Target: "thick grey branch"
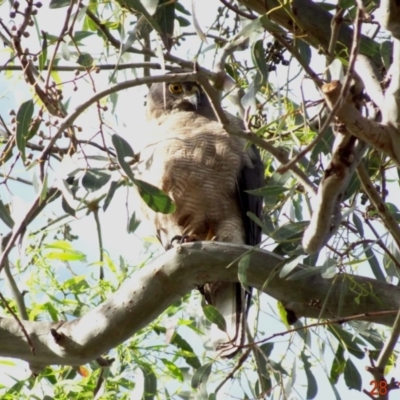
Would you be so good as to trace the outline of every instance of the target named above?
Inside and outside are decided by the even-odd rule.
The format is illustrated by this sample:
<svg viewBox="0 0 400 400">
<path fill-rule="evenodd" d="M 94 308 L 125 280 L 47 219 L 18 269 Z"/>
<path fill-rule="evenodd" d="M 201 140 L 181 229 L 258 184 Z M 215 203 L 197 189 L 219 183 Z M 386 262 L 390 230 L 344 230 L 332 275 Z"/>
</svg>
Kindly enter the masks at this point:
<svg viewBox="0 0 400 400">
<path fill-rule="evenodd" d="M 392 36 L 398 40 L 400 40 L 400 5 L 399 1 L 395 0 L 380 0 L 380 21 L 384 29 L 388 30 L 392 35 Z"/>
<path fill-rule="evenodd" d="M 11 318 L 0 318 L 0 356 L 17 358 L 42 365 L 46 364 L 79 365 L 94 359 L 126 340 L 151 322 L 176 300 L 197 287 L 207 282 L 224 281 L 237 281 L 237 270 L 239 257 L 249 251 L 250 247 L 216 242 L 196 242 L 172 249 L 138 271 L 108 300 L 78 319 L 64 323 L 21 321 L 30 337 L 36 350 L 33 355 L 17 322 Z M 303 316 L 318 318 L 322 310 L 317 304 L 323 304 L 329 291 L 330 295 L 325 304 L 323 318 L 344 317 L 366 313 L 365 320 L 391 325 L 400 306 L 400 288 L 390 284 L 372 279 L 342 274 L 334 279 L 323 279 L 319 274 L 296 280 L 288 280 L 276 274 L 276 270 L 283 261 L 281 257 L 266 251 L 254 249 L 247 274 L 248 283 L 279 300 L 299 317 Z M 393 311 L 393 315 L 371 315 L 373 312 Z M 293 272 L 306 268 L 299 265 Z M 342 307 L 339 314 L 339 303 Z"/>
<path fill-rule="evenodd" d="M 376 149 L 384 152 L 400 167 L 400 153 L 399 132 L 392 124 L 387 124 L 381 123 L 365 118 L 354 105 L 350 98 L 344 100 L 336 115 L 341 122 L 345 125 L 347 130 L 353 135 L 369 144 Z M 328 106 L 332 109 L 337 100 L 341 94 L 341 83 L 337 80 L 323 86 L 322 91 Z"/>
<path fill-rule="evenodd" d="M 305 231 L 302 242 L 304 249 L 307 253 L 312 254 L 319 252 L 337 230 L 341 221 L 340 204 L 344 196 L 351 178 L 356 168 L 364 155 L 367 145 L 350 134 L 335 132 L 336 136 L 334 142 L 331 161 L 325 170 L 324 175 L 318 189 L 315 205 L 311 219 L 310 224 Z"/>
<path fill-rule="evenodd" d="M 381 74 L 376 66 L 372 62 L 370 58 L 365 56 L 359 53 L 355 65 L 355 71 L 358 75 L 362 81 L 364 85 L 365 91 L 371 99 L 378 107 L 382 111 L 384 107 L 384 98 L 382 88 L 380 83 L 382 79 Z"/>
<path fill-rule="evenodd" d="M 400 130 L 400 39 L 394 39 L 393 44 L 393 62 L 389 70 L 390 83 L 385 93 L 384 100 L 384 104 L 382 116 L 383 122 L 391 125 Z M 398 142 L 399 135 L 398 133 L 397 140 Z"/>
<path fill-rule="evenodd" d="M 240 3 L 252 10 L 260 14 L 268 13 L 268 17 L 273 21 L 282 27 L 301 36 L 303 40 L 309 43 L 314 47 L 328 54 L 331 34 L 331 23 L 333 16 L 327 11 L 311 0 L 296 0 L 283 4 L 278 0 L 236 0 Z M 362 35 L 360 46 L 360 53 L 371 57 L 376 65 L 381 66 L 382 62 L 379 56 L 379 45 L 367 36 Z M 353 35 L 352 30 L 349 26 L 342 24 L 338 36 L 336 48 L 336 52 L 346 54 L 351 45 Z"/>
</svg>

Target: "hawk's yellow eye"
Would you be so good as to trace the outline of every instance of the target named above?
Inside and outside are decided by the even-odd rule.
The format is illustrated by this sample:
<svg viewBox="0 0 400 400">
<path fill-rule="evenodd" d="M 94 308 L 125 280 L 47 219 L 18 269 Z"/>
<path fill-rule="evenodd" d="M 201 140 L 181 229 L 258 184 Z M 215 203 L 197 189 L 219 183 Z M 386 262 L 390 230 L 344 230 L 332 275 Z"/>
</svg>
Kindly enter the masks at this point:
<svg viewBox="0 0 400 400">
<path fill-rule="evenodd" d="M 176 83 L 172 83 L 171 85 L 170 83 L 168 87 L 170 92 L 174 94 L 178 94 L 182 93 L 182 86 L 180 84 Z"/>
</svg>

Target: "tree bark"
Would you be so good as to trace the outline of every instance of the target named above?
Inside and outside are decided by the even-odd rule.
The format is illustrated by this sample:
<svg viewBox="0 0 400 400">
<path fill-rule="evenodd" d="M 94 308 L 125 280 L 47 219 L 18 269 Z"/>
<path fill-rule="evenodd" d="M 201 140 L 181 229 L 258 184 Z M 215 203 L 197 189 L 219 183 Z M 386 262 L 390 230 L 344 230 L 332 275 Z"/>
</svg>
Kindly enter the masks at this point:
<svg viewBox="0 0 400 400">
<path fill-rule="evenodd" d="M 248 284 L 268 294 L 281 302 L 298 317 L 304 316 L 315 318 L 321 317 L 329 319 L 370 313 L 357 318 L 391 326 L 400 307 L 400 288 L 390 284 L 365 277 L 341 274 L 332 279 L 323 279 L 319 273 L 294 280 L 290 279 L 291 274 L 307 268 L 301 265 L 295 268 L 289 276 L 281 279 L 277 273 L 284 262 L 283 258 L 264 250 L 253 250 L 248 246 L 214 242 L 195 242 L 171 249 L 134 274 L 112 297 L 80 318 L 65 323 L 20 321 L 31 338 L 34 348 L 30 348 L 18 322 L 12 318 L 0 318 L 0 355 L 25 360 L 39 368 L 49 364 L 70 365 L 81 365 L 94 359 L 126 340 L 150 323 L 170 305 L 187 293 L 205 283 L 219 281 L 238 281 L 237 275 L 238 263 L 241 256 L 251 250 L 252 254 L 247 273 Z M 379 316 L 370 314 L 393 310 L 393 314 Z M 329 292 L 329 296 L 321 316 L 321 306 Z M 342 304 L 340 312 L 338 304 Z"/>
<path fill-rule="evenodd" d="M 310 0 L 294 0 L 284 4 L 276 0 L 237 0 L 239 3 L 261 15 L 267 13 L 270 19 L 277 24 L 300 37 L 314 47 L 328 55 L 329 44 L 331 33 L 331 28 L 332 14 Z M 360 54 L 366 55 L 372 58 L 375 65 L 379 67 L 383 65 L 380 56 L 379 45 L 372 39 L 362 34 L 360 46 Z M 341 53 L 344 58 L 348 58 L 348 49 L 350 49 L 353 35 L 353 30 L 343 22 L 338 35 L 336 49 L 337 54 Z"/>
</svg>

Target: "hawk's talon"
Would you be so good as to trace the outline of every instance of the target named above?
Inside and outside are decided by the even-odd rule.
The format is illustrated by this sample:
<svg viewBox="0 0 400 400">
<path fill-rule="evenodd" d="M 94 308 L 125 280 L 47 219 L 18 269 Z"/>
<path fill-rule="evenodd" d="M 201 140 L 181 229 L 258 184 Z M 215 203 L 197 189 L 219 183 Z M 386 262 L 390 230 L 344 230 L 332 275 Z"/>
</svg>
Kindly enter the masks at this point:
<svg viewBox="0 0 400 400">
<path fill-rule="evenodd" d="M 174 242 L 177 241 L 179 245 L 192 242 L 199 241 L 200 239 L 197 235 L 193 234 L 187 234 L 183 235 L 176 235 L 171 239 L 170 244 L 172 248 L 174 246 Z"/>
<path fill-rule="evenodd" d="M 170 244 L 172 248 L 174 245 L 175 240 L 176 242 L 177 240 L 178 244 L 182 244 L 184 239 L 185 235 L 176 235 L 171 239 Z"/>
</svg>

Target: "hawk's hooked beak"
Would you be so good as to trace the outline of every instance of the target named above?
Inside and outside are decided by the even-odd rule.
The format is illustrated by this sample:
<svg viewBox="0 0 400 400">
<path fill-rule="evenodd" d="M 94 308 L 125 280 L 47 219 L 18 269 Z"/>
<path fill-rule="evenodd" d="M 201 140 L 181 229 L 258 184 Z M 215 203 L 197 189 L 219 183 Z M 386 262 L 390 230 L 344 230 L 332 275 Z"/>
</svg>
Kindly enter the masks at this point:
<svg viewBox="0 0 400 400">
<path fill-rule="evenodd" d="M 196 109 L 199 107 L 200 103 L 200 89 L 196 86 L 192 86 L 190 89 L 190 90 L 185 91 L 183 98 L 184 101 L 189 103 L 193 105 Z"/>
</svg>

